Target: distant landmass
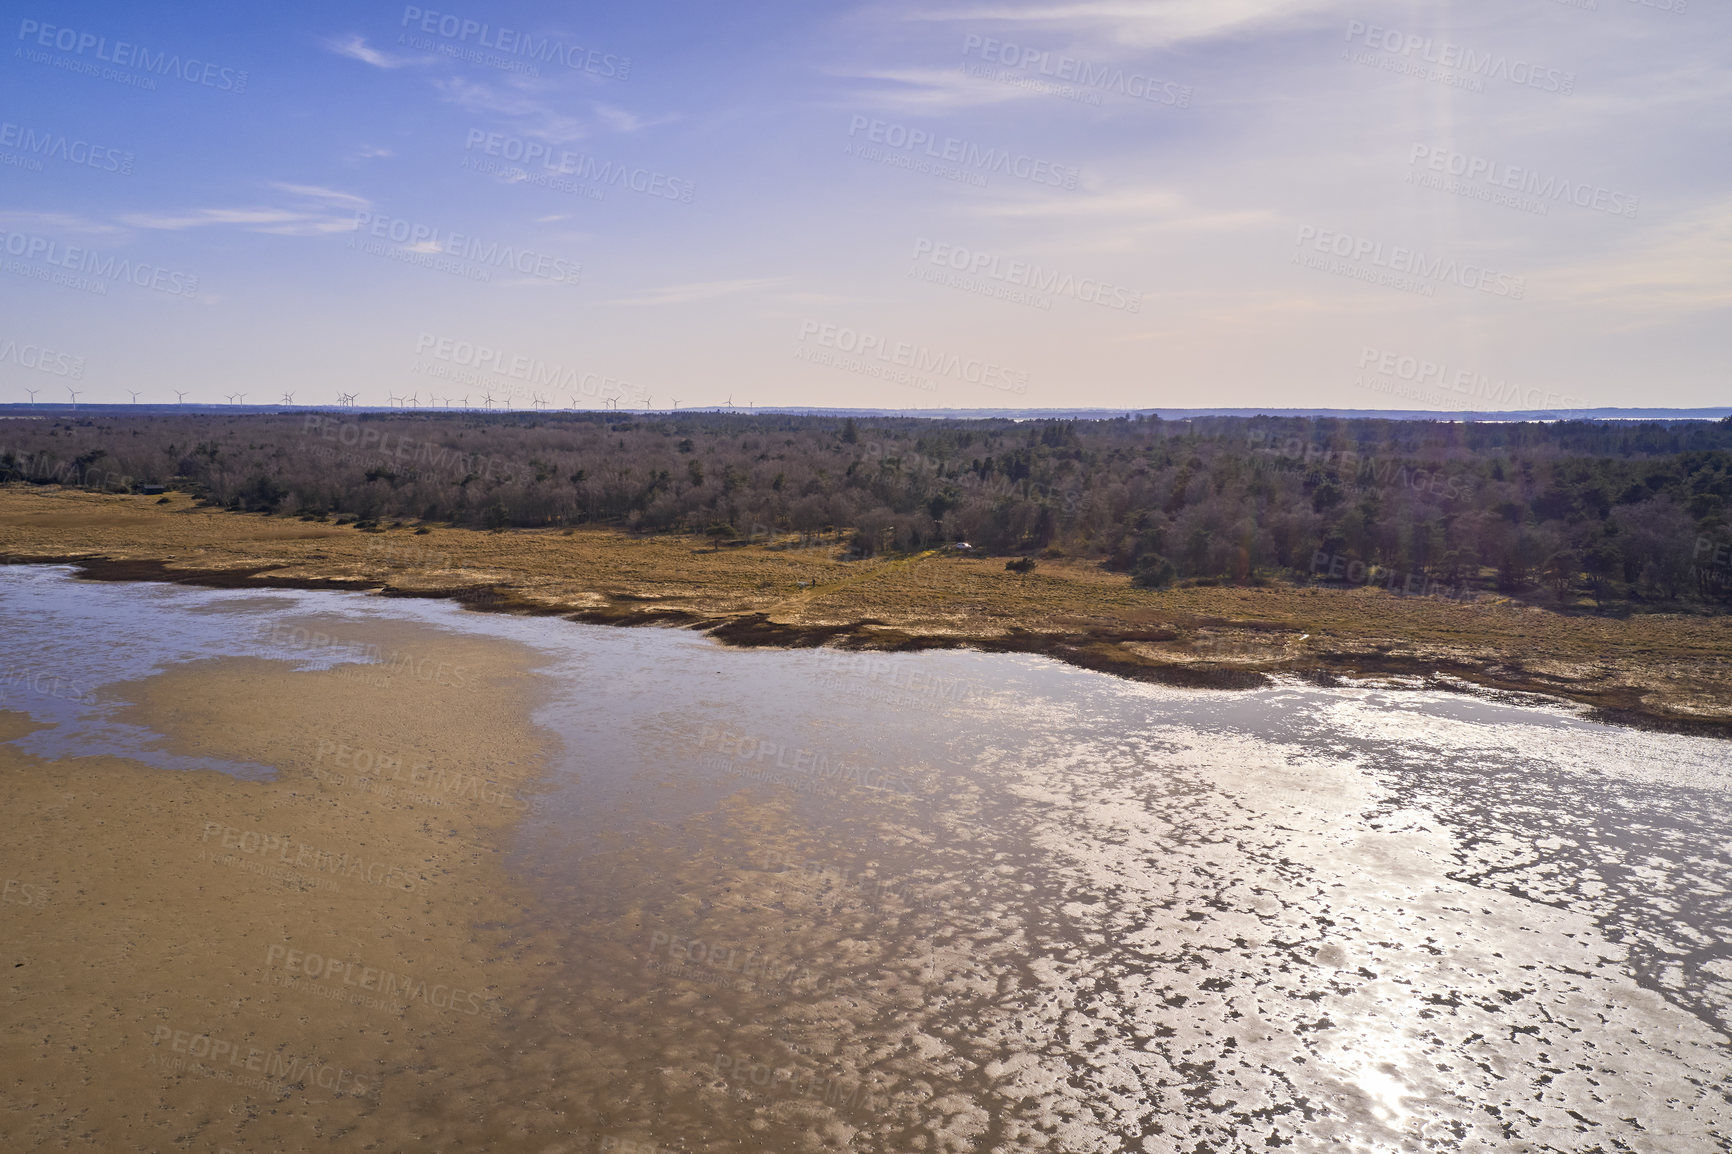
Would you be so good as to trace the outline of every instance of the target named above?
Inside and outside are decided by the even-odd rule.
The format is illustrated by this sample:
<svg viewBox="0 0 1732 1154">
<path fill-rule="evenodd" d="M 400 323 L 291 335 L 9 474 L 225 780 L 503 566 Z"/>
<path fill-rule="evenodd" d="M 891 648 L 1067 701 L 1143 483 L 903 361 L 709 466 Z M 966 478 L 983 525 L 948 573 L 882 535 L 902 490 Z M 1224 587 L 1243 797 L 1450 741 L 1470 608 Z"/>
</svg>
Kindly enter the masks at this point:
<svg viewBox="0 0 1732 1154">
<path fill-rule="evenodd" d="M 1156 416 L 1165 421 L 1209 417 L 1251 417 L 1255 416 L 1426 421 L 1491 422 L 1580 420 L 1621 421 L 1688 420 L 1712 421 L 1732 417 L 1732 406 L 1696 408 L 1618 408 L 1457 411 L 1317 408 L 924 408 L 920 409 L 838 408 L 803 406 L 693 406 L 677 409 L 678 413 L 720 413 L 883 418 L 1054 420 L 1103 420 L 1133 416 Z M 534 415 L 535 410 L 450 409 L 430 406 L 412 409 L 389 406 L 190 404 L 122 404 L 0 403 L 0 414 L 82 413 L 108 415 L 178 413 L 265 413 L 335 411 L 373 414 L 392 413 L 508 412 L 515 415 Z M 547 414 L 579 412 L 624 415 L 671 415 L 665 409 L 548 409 Z"/>
</svg>

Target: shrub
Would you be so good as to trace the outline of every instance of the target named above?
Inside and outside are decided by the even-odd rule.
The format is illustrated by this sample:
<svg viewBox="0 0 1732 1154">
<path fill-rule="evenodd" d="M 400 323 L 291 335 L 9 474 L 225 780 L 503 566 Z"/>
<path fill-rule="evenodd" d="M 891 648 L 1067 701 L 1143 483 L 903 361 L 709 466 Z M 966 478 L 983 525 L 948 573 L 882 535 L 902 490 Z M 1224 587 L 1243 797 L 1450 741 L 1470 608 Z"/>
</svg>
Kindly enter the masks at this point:
<svg viewBox="0 0 1732 1154">
<path fill-rule="evenodd" d="M 1176 575 L 1175 567 L 1161 554 L 1146 554 L 1136 562 L 1132 572 L 1132 584 L 1138 588 L 1163 589 L 1171 585 Z"/>
</svg>

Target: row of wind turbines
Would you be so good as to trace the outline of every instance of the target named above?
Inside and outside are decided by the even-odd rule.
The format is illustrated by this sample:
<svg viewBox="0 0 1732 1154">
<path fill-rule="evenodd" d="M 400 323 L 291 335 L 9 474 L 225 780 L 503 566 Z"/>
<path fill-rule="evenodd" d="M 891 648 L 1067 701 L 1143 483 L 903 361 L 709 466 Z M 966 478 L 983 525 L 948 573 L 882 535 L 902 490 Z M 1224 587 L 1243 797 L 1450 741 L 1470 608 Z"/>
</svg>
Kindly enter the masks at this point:
<svg viewBox="0 0 1732 1154">
<path fill-rule="evenodd" d="M 450 409 L 454 406 L 463 410 L 472 409 L 469 396 L 440 398 L 432 393 L 424 403 L 416 392 L 407 396 L 389 394 L 388 403 L 393 407 L 407 407 L 417 410 L 423 407 Z M 497 398 L 488 393 L 481 398 L 484 411 L 491 411 L 495 403 L 509 411 L 510 397 Z M 546 412 L 552 402 L 538 394 L 532 394 L 531 407 L 538 412 Z M 359 394 L 339 392 L 336 405 L 353 408 Z M 602 397 L 602 402 L 608 411 L 619 411 L 622 397 Z M 246 395 L 243 391 L 224 395 L 229 404 L 244 406 Z M 83 391 L 65 385 L 71 405 L 75 408 Z M 732 412 L 737 410 L 731 394 L 724 403 L 714 407 Z M 40 388 L 27 388 L 23 389 L 29 396 L 29 404 L 35 405 Z M 280 404 L 294 405 L 294 392 L 283 392 Z M 645 412 L 653 411 L 653 395 L 645 394 L 643 408 Z M 188 391 L 175 389 L 177 404 L 184 405 Z M 138 404 L 143 390 L 125 390 L 130 394 L 133 404 Z M 578 397 L 573 396 L 568 411 L 583 409 Z M 677 397 L 672 397 L 670 411 L 678 411 L 680 403 Z M 748 412 L 755 412 L 755 403 L 748 401 Z"/>
</svg>

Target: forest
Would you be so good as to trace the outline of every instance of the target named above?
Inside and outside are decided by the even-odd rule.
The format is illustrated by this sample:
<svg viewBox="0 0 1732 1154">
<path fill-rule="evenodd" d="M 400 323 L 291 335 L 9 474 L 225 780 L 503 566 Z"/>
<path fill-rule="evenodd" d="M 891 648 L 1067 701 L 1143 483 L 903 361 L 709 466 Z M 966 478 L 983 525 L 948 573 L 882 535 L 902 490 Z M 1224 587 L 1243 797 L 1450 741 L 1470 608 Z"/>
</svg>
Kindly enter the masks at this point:
<svg viewBox="0 0 1732 1154">
<path fill-rule="evenodd" d="M 603 525 L 637 533 L 693 533 L 722 546 L 749 542 L 846 548 L 856 558 L 962 543 L 1027 564 L 1062 557 L 1128 572 L 1139 585 L 1299 582 L 1378 583 L 1403 592 L 1494 590 L 1560 604 L 1732 606 L 1732 421 L 1479 423 L 1253 417 L 1167 420 L 1142 415 L 1100 421 L 972 420 L 748 414 L 279 412 L 218 414 L 153 410 L 139 415 L 63 413 L 0 418 L 0 482 L 136 492 L 157 484 L 239 512 L 378 525 L 446 524 L 485 530 Z"/>
</svg>

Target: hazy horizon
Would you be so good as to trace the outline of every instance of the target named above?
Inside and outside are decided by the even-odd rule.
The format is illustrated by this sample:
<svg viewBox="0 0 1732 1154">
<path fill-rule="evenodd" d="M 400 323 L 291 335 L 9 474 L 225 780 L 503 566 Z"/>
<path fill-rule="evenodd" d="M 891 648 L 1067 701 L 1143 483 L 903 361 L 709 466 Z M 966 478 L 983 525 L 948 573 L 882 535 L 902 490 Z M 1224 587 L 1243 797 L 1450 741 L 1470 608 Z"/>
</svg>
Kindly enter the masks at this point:
<svg viewBox="0 0 1732 1154">
<path fill-rule="evenodd" d="M 298 404 L 505 399 L 513 406 L 952 409 L 1320 408 L 1455 411 L 1700 407 L 1724 404 L 1732 278 L 1725 153 L 1727 22 L 1720 10 L 1679 0 L 1530 0 L 1509 6 L 1181 0 L 1132 6 L 1095 3 L 756 5 L 744 11 L 659 3 L 575 13 L 551 6 L 304 5 L 289 13 L 192 6 L 155 14 L 98 2 L 20 9 L 9 22 L 1 125 L 0 404 L 53 401 L 219 404 L 242 388 L 252 404 L 293 393 Z"/>
</svg>

